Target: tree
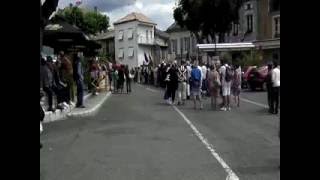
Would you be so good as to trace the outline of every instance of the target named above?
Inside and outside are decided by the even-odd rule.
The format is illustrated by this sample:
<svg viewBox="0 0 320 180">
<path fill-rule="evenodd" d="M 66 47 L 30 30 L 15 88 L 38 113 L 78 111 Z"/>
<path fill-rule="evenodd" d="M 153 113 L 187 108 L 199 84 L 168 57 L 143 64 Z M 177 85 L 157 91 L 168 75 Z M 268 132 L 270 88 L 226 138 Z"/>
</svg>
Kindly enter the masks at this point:
<svg viewBox="0 0 320 180">
<path fill-rule="evenodd" d="M 88 12 L 84 14 L 83 28 L 89 33 L 92 34 L 105 30 L 107 30 L 107 29 L 109 25 L 109 18 L 106 17 L 106 16 L 96 12 Z"/>
<path fill-rule="evenodd" d="M 107 16 L 95 11 L 90 11 L 83 9 L 79 8 L 76 6 L 71 6 L 70 4 L 70 6 L 58 11 L 56 15 L 53 19 L 53 21 L 55 21 L 61 17 L 67 21 L 68 23 L 76 25 L 78 27 L 83 31 L 88 34 L 95 34 L 99 32 L 107 30 L 109 26 L 109 19 Z"/>
<path fill-rule="evenodd" d="M 203 43 L 203 40 L 212 41 L 216 42 L 216 35 L 219 36 L 219 42 L 223 42 L 224 40 L 225 33 L 231 30 L 230 23 L 238 21 L 238 11 L 242 3 L 242 0 L 180 0 L 178 6 L 174 11 L 174 18 L 180 26 L 185 27 L 193 33 L 197 39 L 198 43 Z"/>
</svg>

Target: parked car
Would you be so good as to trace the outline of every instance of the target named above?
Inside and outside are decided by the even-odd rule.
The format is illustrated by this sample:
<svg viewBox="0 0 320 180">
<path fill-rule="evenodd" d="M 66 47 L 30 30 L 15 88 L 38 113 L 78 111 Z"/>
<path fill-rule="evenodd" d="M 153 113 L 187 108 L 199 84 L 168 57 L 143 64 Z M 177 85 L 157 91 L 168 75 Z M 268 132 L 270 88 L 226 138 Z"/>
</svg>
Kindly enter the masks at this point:
<svg viewBox="0 0 320 180">
<path fill-rule="evenodd" d="M 258 88 L 262 90 L 265 90 L 266 88 L 266 78 L 268 71 L 268 70 L 267 66 L 255 67 L 257 66 L 249 66 L 246 70 L 243 76 L 244 84 L 246 84 L 247 87 L 254 91 L 255 90 Z"/>
</svg>

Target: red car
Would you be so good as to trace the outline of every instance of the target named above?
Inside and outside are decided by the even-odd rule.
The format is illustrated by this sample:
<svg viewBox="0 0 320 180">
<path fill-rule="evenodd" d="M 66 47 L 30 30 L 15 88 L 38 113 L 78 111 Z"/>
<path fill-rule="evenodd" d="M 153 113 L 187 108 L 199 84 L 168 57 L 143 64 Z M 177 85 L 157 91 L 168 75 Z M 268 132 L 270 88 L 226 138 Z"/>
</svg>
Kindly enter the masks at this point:
<svg viewBox="0 0 320 180">
<path fill-rule="evenodd" d="M 268 73 L 268 69 L 267 66 L 262 66 L 258 68 L 259 67 L 253 66 L 249 66 L 246 70 L 243 76 L 243 81 L 251 90 L 255 90 L 258 88 L 262 89 L 260 90 L 265 90 L 266 88 L 266 78 Z"/>
</svg>

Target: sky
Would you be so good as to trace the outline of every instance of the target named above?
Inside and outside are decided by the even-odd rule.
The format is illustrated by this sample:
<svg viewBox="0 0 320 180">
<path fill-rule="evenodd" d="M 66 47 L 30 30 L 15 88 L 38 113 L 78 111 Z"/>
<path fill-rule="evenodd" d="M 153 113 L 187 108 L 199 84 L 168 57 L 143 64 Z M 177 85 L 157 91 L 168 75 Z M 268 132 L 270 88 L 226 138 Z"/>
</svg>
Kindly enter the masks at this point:
<svg viewBox="0 0 320 180">
<path fill-rule="evenodd" d="M 148 17 L 157 24 L 157 28 L 161 30 L 165 30 L 174 22 L 173 13 L 173 9 L 175 5 L 177 0 L 82 0 L 82 3 L 80 7 L 94 8 L 95 5 L 99 9 L 97 10 L 106 15 L 110 18 L 110 24 L 112 27 L 114 22 L 132 12 L 138 12 L 142 13 Z M 63 8 L 67 6 L 71 3 L 75 4 L 76 0 L 59 0 L 58 8 Z"/>
</svg>

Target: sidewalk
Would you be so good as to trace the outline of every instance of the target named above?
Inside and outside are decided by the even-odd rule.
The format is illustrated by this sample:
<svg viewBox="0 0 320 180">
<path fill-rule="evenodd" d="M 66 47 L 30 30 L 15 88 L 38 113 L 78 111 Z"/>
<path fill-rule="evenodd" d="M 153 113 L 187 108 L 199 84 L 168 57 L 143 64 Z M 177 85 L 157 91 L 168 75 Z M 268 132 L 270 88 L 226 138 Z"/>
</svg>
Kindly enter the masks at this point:
<svg viewBox="0 0 320 180">
<path fill-rule="evenodd" d="M 58 109 L 54 112 L 45 112 L 44 124 L 45 123 L 47 123 L 55 121 L 67 119 L 65 118 L 70 117 L 81 117 L 89 115 L 93 113 L 98 110 L 101 106 L 108 98 L 111 94 L 112 93 L 108 91 L 106 92 L 102 92 L 97 95 L 92 95 L 91 93 L 84 96 L 84 104 L 86 108 L 79 108 L 71 107 L 65 110 L 60 110 Z"/>
</svg>

